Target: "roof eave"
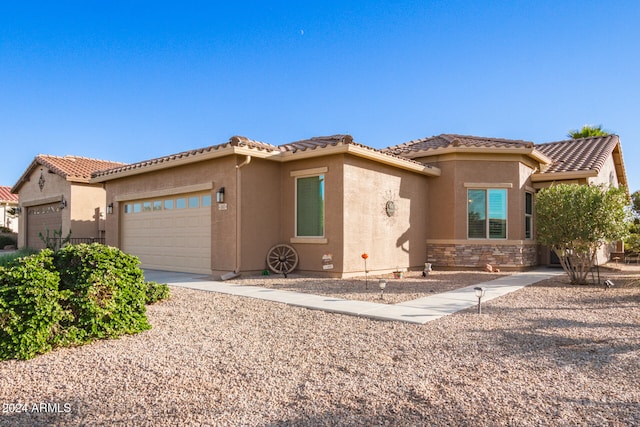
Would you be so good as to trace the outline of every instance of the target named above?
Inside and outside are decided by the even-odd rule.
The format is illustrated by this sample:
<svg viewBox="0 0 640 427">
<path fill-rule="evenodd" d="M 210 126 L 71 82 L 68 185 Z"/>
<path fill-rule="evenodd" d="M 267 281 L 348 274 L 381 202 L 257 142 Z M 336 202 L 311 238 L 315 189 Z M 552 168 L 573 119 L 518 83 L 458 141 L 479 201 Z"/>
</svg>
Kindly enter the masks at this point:
<svg viewBox="0 0 640 427">
<path fill-rule="evenodd" d="M 109 170 L 101 172 L 100 174 L 91 178 L 88 183 L 100 183 L 116 179 L 133 176 L 153 171 L 161 170 L 189 164 L 204 161 L 223 157 L 235 154 L 240 155 L 246 155 L 259 158 L 269 158 L 279 155 L 280 151 L 270 151 L 247 147 L 226 145 L 226 146 L 201 153 L 189 155 L 173 159 L 159 159 L 157 162 L 128 169 L 126 165 L 124 170 L 110 173 Z"/>
<path fill-rule="evenodd" d="M 386 154 L 379 151 L 352 144 L 344 144 L 340 143 L 332 146 L 320 147 L 311 149 L 284 152 L 276 160 L 284 162 L 337 154 L 349 154 L 395 167 L 429 176 L 440 176 L 441 172 L 439 168 L 410 161 L 403 158 Z"/>
<path fill-rule="evenodd" d="M 554 181 L 573 180 L 582 178 L 585 179 L 595 177 L 597 177 L 599 173 L 597 170 L 591 169 L 590 170 L 558 172 L 542 173 L 539 172 L 531 175 L 531 182 L 545 182 Z"/>
</svg>

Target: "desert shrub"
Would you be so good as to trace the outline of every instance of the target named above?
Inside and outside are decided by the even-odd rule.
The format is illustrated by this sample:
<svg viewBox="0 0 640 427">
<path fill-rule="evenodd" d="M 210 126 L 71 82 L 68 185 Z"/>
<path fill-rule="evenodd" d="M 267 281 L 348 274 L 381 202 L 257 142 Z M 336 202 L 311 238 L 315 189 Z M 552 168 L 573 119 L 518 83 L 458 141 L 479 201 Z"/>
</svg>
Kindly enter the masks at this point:
<svg viewBox="0 0 640 427">
<path fill-rule="evenodd" d="M 146 282 L 146 304 L 153 304 L 159 301 L 166 299 L 170 296 L 170 292 L 169 287 L 165 284 L 161 284 L 154 282 Z"/>
<path fill-rule="evenodd" d="M 20 359 L 28 359 L 50 350 L 55 344 L 56 335 L 60 327 L 60 322 L 67 317 L 59 302 L 67 295 L 58 291 L 59 276 L 53 267 L 53 252 L 49 250 L 44 250 L 38 254 L 13 260 L 4 267 L 0 267 L 0 360 L 15 358 Z"/>
<path fill-rule="evenodd" d="M 62 302 L 62 306 L 73 314 L 73 322 L 62 325 L 67 327 L 65 344 L 78 343 L 96 338 L 116 337 L 121 335 L 139 332 L 150 328 L 145 315 L 146 287 L 142 271 L 139 267 L 139 261 L 137 257 L 123 253 L 116 248 L 95 243 L 89 244 L 68 245 L 55 253 L 55 265 L 60 274 L 60 290 L 70 292 L 69 297 Z"/>
<path fill-rule="evenodd" d="M 0 249 L 1 249 L 8 245 L 16 245 L 16 240 L 13 236 L 5 235 L 0 235 Z"/>
</svg>

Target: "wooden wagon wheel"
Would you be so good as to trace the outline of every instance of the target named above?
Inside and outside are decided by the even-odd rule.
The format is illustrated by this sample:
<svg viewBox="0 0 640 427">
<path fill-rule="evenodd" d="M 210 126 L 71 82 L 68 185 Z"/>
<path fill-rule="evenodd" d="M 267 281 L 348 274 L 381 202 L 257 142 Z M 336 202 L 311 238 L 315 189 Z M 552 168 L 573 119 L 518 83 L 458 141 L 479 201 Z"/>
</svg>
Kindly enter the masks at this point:
<svg viewBox="0 0 640 427">
<path fill-rule="evenodd" d="M 286 244 L 278 244 L 269 249 L 267 256 L 267 264 L 270 270 L 276 273 L 280 273 L 286 275 L 291 272 L 296 268 L 299 259 L 296 250 L 292 247 Z"/>
</svg>

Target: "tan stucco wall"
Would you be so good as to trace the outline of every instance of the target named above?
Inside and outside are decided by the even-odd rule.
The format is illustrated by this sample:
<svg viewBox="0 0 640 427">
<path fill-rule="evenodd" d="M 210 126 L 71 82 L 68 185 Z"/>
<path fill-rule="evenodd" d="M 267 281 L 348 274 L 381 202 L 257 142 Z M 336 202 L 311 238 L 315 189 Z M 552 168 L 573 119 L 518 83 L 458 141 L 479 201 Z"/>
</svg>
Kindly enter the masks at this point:
<svg viewBox="0 0 640 427">
<path fill-rule="evenodd" d="M 364 272 L 364 262 L 361 256 L 364 251 L 368 254 L 367 269 L 372 272 L 388 272 L 398 269 L 423 268 L 426 261 L 426 240 L 427 236 L 429 184 L 432 179 L 419 175 L 349 156 L 345 159 L 344 174 L 344 253 L 343 267 L 345 275 Z M 395 210 L 391 216 L 387 215 L 386 204 L 390 201 L 394 202 Z"/>
<path fill-rule="evenodd" d="M 97 238 L 102 237 L 100 229 L 105 227 L 100 225 L 104 221 L 106 202 L 106 192 L 101 184 L 95 185 L 81 184 L 75 183 L 70 186 L 70 195 L 67 208 L 69 210 L 71 221 L 72 238 Z M 102 216 L 99 215 L 102 211 Z"/>
<path fill-rule="evenodd" d="M 18 247 L 22 248 L 26 245 L 27 231 L 28 224 L 27 207 L 59 201 L 63 198 L 68 201 L 71 199 L 71 188 L 70 183 L 60 176 L 54 173 L 50 173 L 46 167 L 36 167 L 19 189 L 19 206 L 22 207 L 22 213 L 20 217 L 18 239 Z M 69 209 L 63 209 L 61 213 L 62 221 L 62 236 L 66 236 L 71 229 L 71 214 Z M 42 191 L 39 186 L 39 180 L 42 172 L 45 182 Z"/>
</svg>

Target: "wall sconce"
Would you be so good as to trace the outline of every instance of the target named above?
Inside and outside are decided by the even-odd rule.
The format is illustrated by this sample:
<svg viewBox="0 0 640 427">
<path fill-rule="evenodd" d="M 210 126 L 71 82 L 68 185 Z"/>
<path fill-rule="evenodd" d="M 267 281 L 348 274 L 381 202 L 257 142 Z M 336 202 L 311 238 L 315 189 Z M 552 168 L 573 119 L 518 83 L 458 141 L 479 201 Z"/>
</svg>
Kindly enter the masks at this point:
<svg viewBox="0 0 640 427">
<path fill-rule="evenodd" d="M 383 299 L 383 294 L 387 284 L 387 281 L 383 279 L 379 281 L 379 287 L 381 291 L 380 298 L 381 299 Z"/>
<path fill-rule="evenodd" d="M 113 203 L 108 204 L 106 210 L 107 214 L 113 214 Z"/>
<path fill-rule="evenodd" d="M 474 289 L 476 297 L 478 298 L 478 314 L 481 314 L 481 300 L 484 295 L 485 295 L 486 289 L 485 287 L 475 287 Z"/>
<path fill-rule="evenodd" d="M 22 212 L 22 207 L 16 207 L 15 210 L 16 215 L 20 215 Z"/>
<path fill-rule="evenodd" d="M 67 207 L 67 201 L 63 198 L 60 202 L 60 209 L 63 209 Z"/>
<path fill-rule="evenodd" d="M 221 187 L 216 193 L 216 202 L 219 203 L 224 203 L 225 187 Z"/>
</svg>

